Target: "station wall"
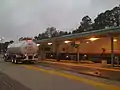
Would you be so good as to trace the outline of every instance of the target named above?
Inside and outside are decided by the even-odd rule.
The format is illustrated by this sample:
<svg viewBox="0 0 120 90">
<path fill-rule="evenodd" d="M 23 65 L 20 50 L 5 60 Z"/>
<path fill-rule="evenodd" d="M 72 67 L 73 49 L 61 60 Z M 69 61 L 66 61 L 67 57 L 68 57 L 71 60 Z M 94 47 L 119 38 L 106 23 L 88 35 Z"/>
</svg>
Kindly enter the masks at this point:
<svg viewBox="0 0 120 90">
<path fill-rule="evenodd" d="M 87 43 L 85 42 L 81 43 L 79 47 L 79 52 L 81 53 L 96 54 L 100 54 L 102 52 L 102 48 L 106 49 L 105 50 L 105 53 L 108 53 L 106 54 L 111 53 L 111 42 L 110 38 L 102 38 L 100 39 L 99 39 L 95 41 Z M 63 42 L 59 45 L 59 49 L 58 49 L 60 53 L 76 53 L 77 51 L 77 49 L 71 46 L 70 43 L 66 44 Z M 120 41 L 118 38 L 116 42 L 114 42 L 114 52 L 120 54 Z"/>
</svg>

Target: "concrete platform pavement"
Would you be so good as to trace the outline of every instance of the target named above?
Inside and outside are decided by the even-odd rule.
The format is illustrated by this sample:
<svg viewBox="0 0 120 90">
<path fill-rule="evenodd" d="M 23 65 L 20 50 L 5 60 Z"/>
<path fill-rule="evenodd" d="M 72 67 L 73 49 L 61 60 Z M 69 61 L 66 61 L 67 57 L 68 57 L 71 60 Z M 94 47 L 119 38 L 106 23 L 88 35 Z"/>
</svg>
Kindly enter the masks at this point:
<svg viewBox="0 0 120 90">
<path fill-rule="evenodd" d="M 120 67 L 113 67 L 109 64 L 103 64 L 91 63 L 87 64 L 89 63 L 82 63 L 84 62 L 77 64 L 79 63 L 72 63 L 69 61 L 61 61 L 57 62 L 53 60 L 40 60 L 38 61 L 40 65 L 51 67 L 59 69 L 62 69 L 71 71 L 84 74 L 95 76 L 103 78 L 107 78 L 108 79 L 120 81 Z"/>
</svg>

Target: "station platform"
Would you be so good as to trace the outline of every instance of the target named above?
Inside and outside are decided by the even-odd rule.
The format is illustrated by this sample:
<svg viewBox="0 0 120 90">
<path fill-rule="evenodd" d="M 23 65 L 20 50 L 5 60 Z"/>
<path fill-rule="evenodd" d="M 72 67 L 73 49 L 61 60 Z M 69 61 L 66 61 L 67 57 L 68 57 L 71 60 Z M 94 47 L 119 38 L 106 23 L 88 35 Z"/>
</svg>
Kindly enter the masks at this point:
<svg viewBox="0 0 120 90">
<path fill-rule="evenodd" d="M 115 80 L 120 81 L 120 66 L 115 65 L 115 67 L 113 67 L 109 64 L 95 63 L 94 63 L 90 61 L 82 61 L 78 63 L 78 62 L 66 60 L 62 60 L 58 62 L 54 60 L 48 59 L 46 60 L 39 60 L 37 61 L 41 64 L 40 65 L 51 67 L 58 69 L 60 69 L 72 71 L 78 73 L 80 73 L 94 76 L 104 78 Z"/>
</svg>

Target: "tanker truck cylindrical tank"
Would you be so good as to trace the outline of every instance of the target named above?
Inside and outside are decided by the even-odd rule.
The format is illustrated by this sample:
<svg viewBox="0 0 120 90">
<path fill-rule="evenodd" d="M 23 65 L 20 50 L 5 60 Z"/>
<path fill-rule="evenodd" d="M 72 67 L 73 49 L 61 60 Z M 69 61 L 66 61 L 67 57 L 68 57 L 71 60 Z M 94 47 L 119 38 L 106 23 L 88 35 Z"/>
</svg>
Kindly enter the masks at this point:
<svg viewBox="0 0 120 90">
<path fill-rule="evenodd" d="M 38 49 L 38 48 L 37 44 L 31 41 L 21 41 L 14 43 L 10 45 L 9 45 L 7 50 L 9 53 L 20 54 L 36 54 Z"/>
</svg>

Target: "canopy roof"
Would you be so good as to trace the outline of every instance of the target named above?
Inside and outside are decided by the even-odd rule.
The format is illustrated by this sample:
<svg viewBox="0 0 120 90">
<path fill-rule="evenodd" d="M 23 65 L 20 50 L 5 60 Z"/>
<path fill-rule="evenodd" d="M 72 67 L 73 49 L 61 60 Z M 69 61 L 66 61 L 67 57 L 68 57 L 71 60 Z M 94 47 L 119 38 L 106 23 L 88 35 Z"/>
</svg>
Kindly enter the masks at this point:
<svg viewBox="0 0 120 90">
<path fill-rule="evenodd" d="M 110 35 L 108 36 L 115 35 L 119 35 L 120 33 L 120 27 L 114 27 L 112 28 L 103 29 L 97 30 L 89 31 L 75 34 L 65 35 L 64 36 L 51 38 L 38 40 L 34 41 L 37 43 L 45 42 L 49 42 L 54 40 L 57 41 L 61 40 L 65 40 L 68 39 L 66 40 L 71 39 L 84 38 L 92 36 L 104 36 L 108 35 L 106 36 Z"/>
</svg>

